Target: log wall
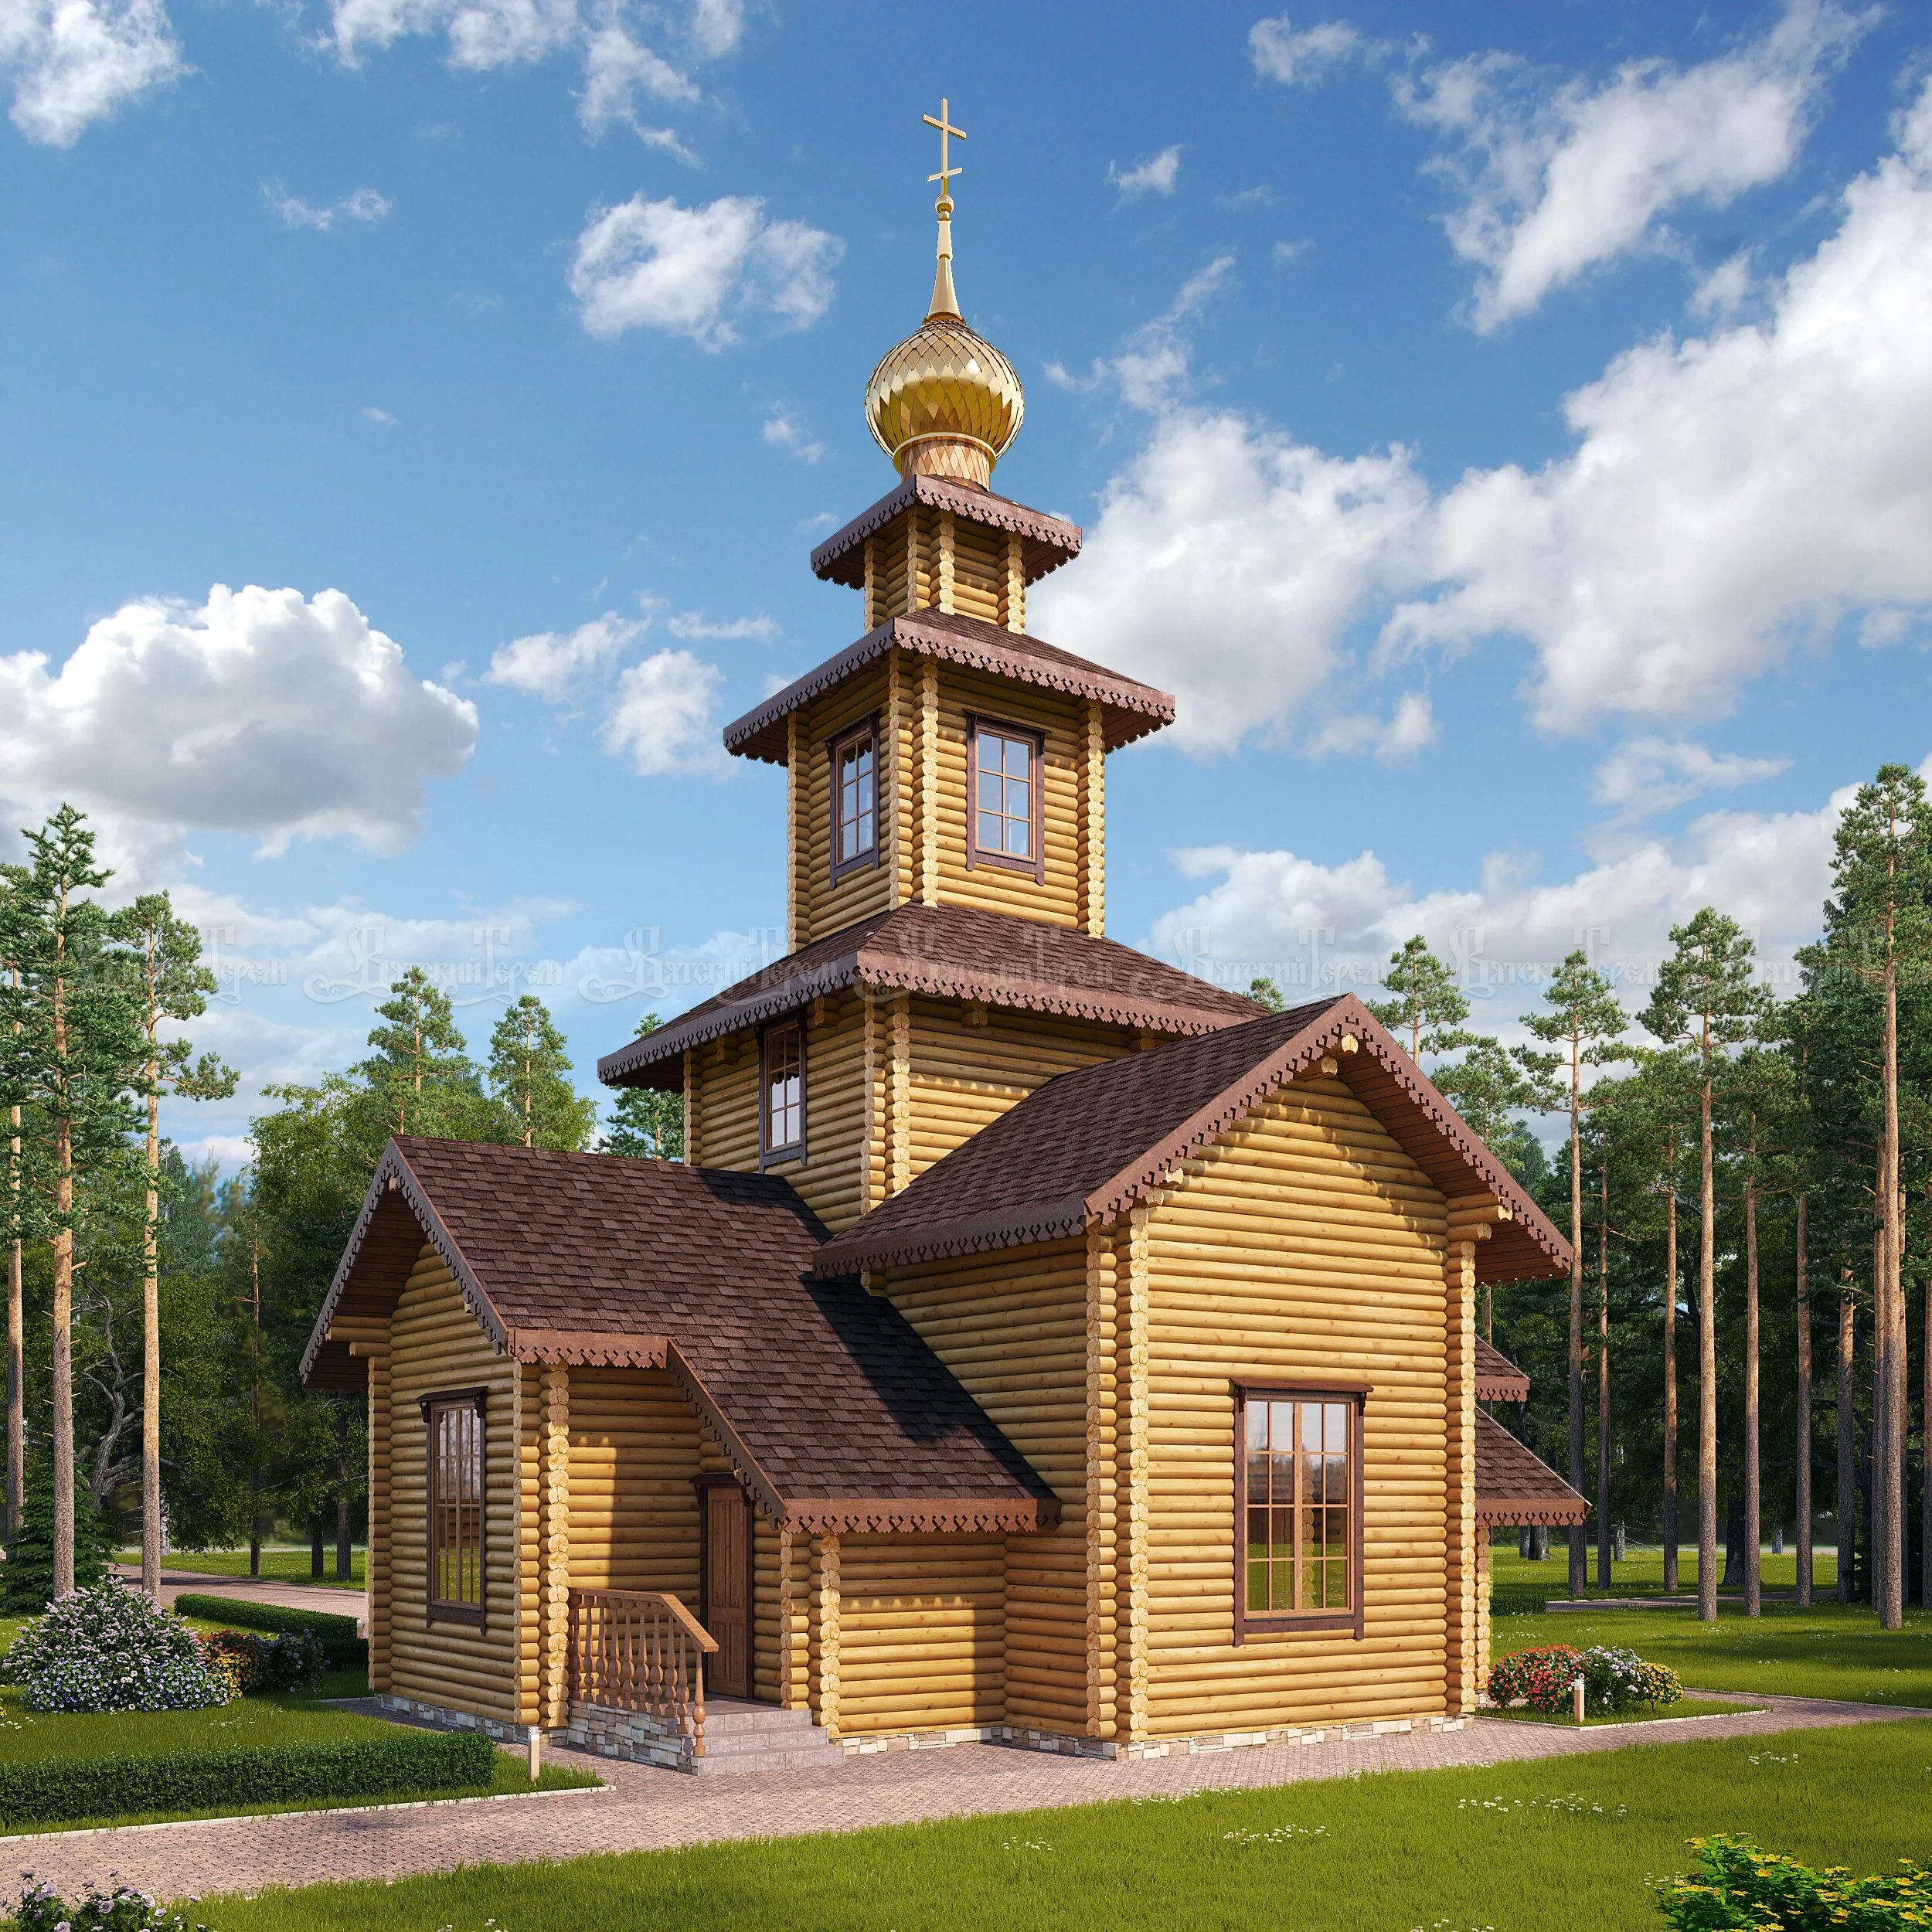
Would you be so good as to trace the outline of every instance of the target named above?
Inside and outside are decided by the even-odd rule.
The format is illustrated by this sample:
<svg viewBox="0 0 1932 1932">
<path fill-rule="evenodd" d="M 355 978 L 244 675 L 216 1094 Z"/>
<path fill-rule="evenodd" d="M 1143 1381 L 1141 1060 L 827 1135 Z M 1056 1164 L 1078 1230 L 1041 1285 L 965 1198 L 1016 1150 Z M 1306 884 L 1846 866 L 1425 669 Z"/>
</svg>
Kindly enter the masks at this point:
<svg viewBox="0 0 1932 1932">
<path fill-rule="evenodd" d="M 573 1587 L 667 1590 L 678 1594 L 696 1615 L 700 1597 L 699 1504 L 693 1481 L 706 1464 L 697 1420 L 665 1370 L 574 1368 L 570 1372 L 569 1429 L 570 1585 Z"/>
<path fill-rule="evenodd" d="M 1005 1549 L 1002 1538 L 951 1536 L 843 1536 L 840 1540 L 838 1722 L 847 1735 L 987 1725 L 1002 1721 L 1005 1707 Z"/>
<path fill-rule="evenodd" d="M 1446 1212 L 1442 1198 L 1338 1078 L 1301 1080 L 1187 1167 L 1148 1216 L 1146 1710 L 1149 1736 L 1440 1713 L 1457 1707 L 1449 1687 L 1458 1650 L 1444 1526 L 1460 1512 L 1449 1403 L 1452 1325 L 1444 1274 Z M 1364 1408 L 1364 1633 L 1250 1634 L 1243 1646 L 1233 1644 L 1233 1381 L 1320 1383 L 1349 1376 L 1373 1385 Z"/>
</svg>

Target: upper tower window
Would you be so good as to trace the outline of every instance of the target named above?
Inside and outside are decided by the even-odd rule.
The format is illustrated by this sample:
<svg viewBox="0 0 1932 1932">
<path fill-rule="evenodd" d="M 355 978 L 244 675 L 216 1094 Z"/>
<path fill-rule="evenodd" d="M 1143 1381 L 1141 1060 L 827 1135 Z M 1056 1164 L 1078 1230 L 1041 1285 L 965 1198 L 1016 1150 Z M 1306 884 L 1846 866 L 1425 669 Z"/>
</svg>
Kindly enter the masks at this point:
<svg viewBox="0 0 1932 1932">
<path fill-rule="evenodd" d="M 975 719 L 971 720 L 968 767 L 971 791 L 969 813 L 968 862 L 1002 865 L 1043 875 L 1040 770 L 1043 747 L 1038 734 Z"/>
<path fill-rule="evenodd" d="M 763 1036 L 763 1077 L 764 1094 L 761 1155 L 765 1162 L 782 1158 L 803 1158 L 804 1135 L 803 1027 L 795 1020 L 768 1027 Z"/>
<path fill-rule="evenodd" d="M 849 871 L 877 862 L 877 736 L 876 723 L 869 722 L 832 742 L 832 755 L 835 821 L 832 877 L 835 883 Z"/>
</svg>

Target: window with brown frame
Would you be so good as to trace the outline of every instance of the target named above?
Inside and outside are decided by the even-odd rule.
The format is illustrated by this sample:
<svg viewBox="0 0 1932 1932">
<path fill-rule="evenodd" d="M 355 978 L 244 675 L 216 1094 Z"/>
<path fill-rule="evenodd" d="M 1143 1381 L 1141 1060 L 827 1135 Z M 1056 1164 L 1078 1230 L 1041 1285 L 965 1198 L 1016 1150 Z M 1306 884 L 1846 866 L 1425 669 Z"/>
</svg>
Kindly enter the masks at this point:
<svg viewBox="0 0 1932 1932">
<path fill-rule="evenodd" d="M 481 1622 L 484 1617 L 485 1577 L 485 1447 L 482 1391 L 425 1398 L 422 1404 L 427 1430 L 428 1608 L 430 1617 Z"/>
<path fill-rule="evenodd" d="M 791 1021 L 767 1028 L 763 1036 L 763 1104 L 761 1158 L 765 1161 L 803 1155 L 804 1137 L 803 1026 L 800 1022 Z"/>
<path fill-rule="evenodd" d="M 852 871 L 877 864 L 877 779 L 878 743 L 876 720 L 871 720 L 833 741 L 831 747 L 833 815 L 832 879 L 834 883 Z"/>
<path fill-rule="evenodd" d="M 1042 834 L 1043 744 L 1039 733 L 972 716 L 969 719 L 968 866 L 986 863 L 1044 876 Z"/>
<path fill-rule="evenodd" d="M 1362 1391 L 1250 1386 L 1237 1389 L 1236 1403 L 1236 1641 L 1250 1631 L 1361 1628 Z"/>
</svg>

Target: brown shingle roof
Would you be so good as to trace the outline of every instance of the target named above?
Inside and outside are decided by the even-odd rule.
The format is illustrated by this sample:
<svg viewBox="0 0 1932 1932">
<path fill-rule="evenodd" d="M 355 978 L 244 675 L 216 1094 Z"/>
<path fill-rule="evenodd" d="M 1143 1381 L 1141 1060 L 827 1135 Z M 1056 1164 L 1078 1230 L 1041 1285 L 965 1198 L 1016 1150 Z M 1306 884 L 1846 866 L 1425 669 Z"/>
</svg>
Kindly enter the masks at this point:
<svg viewBox="0 0 1932 1932">
<path fill-rule="evenodd" d="M 1475 1338 L 1475 1391 L 1478 1400 L 1526 1400 L 1530 1388 L 1529 1378 L 1520 1368 L 1481 1336 Z"/>
<path fill-rule="evenodd" d="M 437 1247 L 480 1323 L 498 1347 L 522 1359 L 599 1361 L 667 1367 L 716 1440 L 774 1519 L 797 1531 L 1039 1528 L 1054 1515 L 1053 1495 L 896 1310 L 850 1280 L 814 1278 L 811 1264 L 825 1231 L 787 1184 L 772 1177 L 699 1169 L 672 1163 L 399 1136 L 386 1150 L 304 1359 L 311 1386 L 360 1387 L 361 1367 L 327 1332 L 335 1318 L 386 1315 L 427 1237 Z"/>
<path fill-rule="evenodd" d="M 1029 509 L 980 487 L 914 472 L 850 522 L 814 548 L 811 564 L 818 577 L 858 590 L 864 586 L 864 541 L 915 503 L 947 509 L 971 522 L 1022 537 L 1025 580 L 1029 584 L 1080 553 L 1082 531 L 1070 522 Z"/>
<path fill-rule="evenodd" d="M 1349 1084 L 1430 1180 L 1448 1196 L 1492 1190 L 1513 1215 L 1476 1247 L 1479 1279 L 1509 1280 L 1560 1272 L 1569 1267 L 1569 1245 L 1358 998 L 1343 995 L 1060 1076 L 1047 1082 L 828 1243 L 817 1264 L 826 1271 L 887 1266 L 1070 1236 L 1119 1215 L 1178 1164 L 1324 1055 L 1337 1054 Z M 1345 1033 L 1360 1042 L 1356 1053 L 1339 1051 Z"/>
<path fill-rule="evenodd" d="M 1204 1032 L 1253 1017 L 1256 1002 L 1107 939 L 1007 914 L 961 907 L 908 905 L 855 923 L 769 966 L 665 1026 L 599 1060 L 598 1077 L 608 1084 L 682 1087 L 682 1051 L 795 1009 L 821 994 L 855 985 L 962 999 L 1176 1034 Z"/>
<path fill-rule="evenodd" d="M 731 753 L 782 765 L 787 760 L 786 716 L 896 648 L 1071 696 L 1098 699 L 1103 706 L 1103 733 L 1107 750 L 1117 749 L 1174 720 L 1175 701 L 1169 695 L 1030 637 L 968 616 L 927 609 L 913 616 L 893 617 L 725 727 L 723 743 Z"/>
<path fill-rule="evenodd" d="M 1513 1436 L 1489 1413 L 1478 1408 L 1475 1418 L 1476 1516 L 1478 1525 L 1563 1524 L 1582 1522 L 1589 1513 L 1587 1500 Z"/>
</svg>

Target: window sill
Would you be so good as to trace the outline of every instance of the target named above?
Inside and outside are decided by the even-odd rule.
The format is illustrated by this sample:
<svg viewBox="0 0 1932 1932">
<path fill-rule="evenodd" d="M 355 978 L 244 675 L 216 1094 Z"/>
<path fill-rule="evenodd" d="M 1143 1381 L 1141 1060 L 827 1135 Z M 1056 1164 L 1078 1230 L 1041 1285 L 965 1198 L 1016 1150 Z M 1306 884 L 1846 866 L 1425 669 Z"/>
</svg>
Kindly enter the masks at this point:
<svg viewBox="0 0 1932 1932">
<path fill-rule="evenodd" d="M 848 878 L 861 872 L 878 871 L 881 859 L 876 847 L 832 866 L 830 874 L 830 884 L 835 886 Z"/>
<path fill-rule="evenodd" d="M 1250 1615 L 1241 1619 L 1236 1639 L 1237 1645 L 1251 1638 L 1270 1638 L 1344 1631 L 1359 1637 L 1362 1634 L 1359 1614 L 1350 1611 L 1262 1617 Z"/>
<path fill-rule="evenodd" d="M 439 1622 L 453 1622 L 482 1628 L 485 1624 L 486 1611 L 483 1606 L 454 1604 L 432 1603 L 427 1607 L 426 1621 L 431 1624 Z"/>
</svg>

